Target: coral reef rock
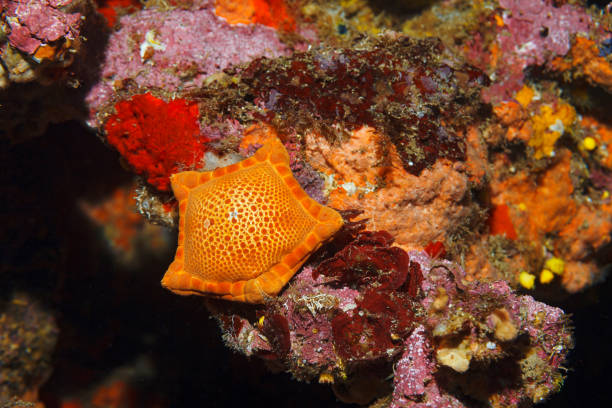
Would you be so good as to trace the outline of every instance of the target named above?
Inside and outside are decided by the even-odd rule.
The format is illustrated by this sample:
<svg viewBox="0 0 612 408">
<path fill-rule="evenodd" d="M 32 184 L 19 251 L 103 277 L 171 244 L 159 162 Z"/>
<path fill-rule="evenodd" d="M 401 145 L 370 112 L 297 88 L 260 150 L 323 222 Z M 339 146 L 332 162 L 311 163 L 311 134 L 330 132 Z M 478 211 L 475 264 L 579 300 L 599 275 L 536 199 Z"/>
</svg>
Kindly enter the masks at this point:
<svg viewBox="0 0 612 408">
<path fill-rule="evenodd" d="M 466 283 L 462 269 L 450 261 L 434 258 L 421 251 L 406 252 L 393 244 L 389 233 L 363 231 L 335 243 L 335 253 L 319 263 L 308 263 L 279 297 L 268 300 L 256 323 L 238 312 L 227 311 L 211 300 L 209 306 L 224 331 L 223 338 L 230 347 L 248 356 L 257 356 L 280 364 L 298 379 L 332 384 L 337 396 L 343 401 L 366 404 L 378 399 L 377 406 L 402 407 L 472 407 L 475 400 L 498 407 L 528 405 L 542 400 L 559 389 L 563 381 L 562 365 L 572 345 L 571 324 L 563 311 L 514 293 L 506 282 Z"/>
</svg>

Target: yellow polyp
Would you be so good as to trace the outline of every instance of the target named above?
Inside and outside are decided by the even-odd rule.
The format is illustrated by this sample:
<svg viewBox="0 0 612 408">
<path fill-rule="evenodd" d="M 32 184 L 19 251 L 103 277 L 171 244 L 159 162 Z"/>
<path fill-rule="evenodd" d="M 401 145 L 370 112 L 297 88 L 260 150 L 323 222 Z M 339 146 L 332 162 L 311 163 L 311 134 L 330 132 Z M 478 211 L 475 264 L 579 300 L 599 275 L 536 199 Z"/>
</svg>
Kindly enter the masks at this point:
<svg viewBox="0 0 612 408">
<path fill-rule="evenodd" d="M 333 384 L 334 382 L 334 378 L 332 374 L 328 372 L 323 372 L 325 373 L 321 373 L 319 377 L 318 382 L 322 384 Z"/>
<path fill-rule="evenodd" d="M 535 94 L 535 91 L 530 87 L 526 85 L 524 85 L 517 93 L 515 96 L 516 101 L 523 107 L 527 107 L 532 100 Z"/>
<path fill-rule="evenodd" d="M 544 268 L 549 270 L 555 274 L 560 275 L 564 272 L 565 264 L 565 263 L 562 259 L 555 257 L 553 257 L 548 259 L 545 263 Z"/>
<path fill-rule="evenodd" d="M 15 298 L 10 302 L 12 303 L 19 306 L 25 306 L 29 303 L 25 300 L 20 298 Z"/>
<path fill-rule="evenodd" d="M 536 276 L 525 271 L 521 271 L 519 275 L 519 281 L 520 285 L 527 289 L 532 290 L 535 286 L 535 280 Z"/>
<path fill-rule="evenodd" d="M 341 360 L 343 359 L 338 359 L 336 362 L 336 366 L 339 370 L 339 372 L 337 372 L 337 375 L 341 378 L 339 379 L 346 380 L 348 377 L 346 370 L 345 363 Z"/>
<path fill-rule="evenodd" d="M 521 211 L 526 211 L 527 209 L 527 207 L 525 203 L 522 202 L 518 204 L 518 209 Z"/>
<path fill-rule="evenodd" d="M 265 316 L 262 315 L 258 320 L 258 325 L 259 327 L 263 327 L 264 319 L 265 321 Z"/>
<path fill-rule="evenodd" d="M 553 155 L 555 143 L 561 136 L 573 123 L 576 117 L 576 113 L 573 107 L 566 103 L 561 102 L 557 106 L 543 105 L 540 109 L 539 114 L 532 117 L 532 126 L 533 132 L 527 144 L 534 149 L 534 155 L 536 159 Z"/>
<path fill-rule="evenodd" d="M 554 275 L 551 271 L 547 269 L 543 269 L 540 274 L 540 280 L 539 278 L 540 283 L 545 284 L 547 284 L 553 281 L 554 277 Z"/>
<path fill-rule="evenodd" d="M 595 139 L 591 137 L 586 137 L 582 142 L 582 147 L 586 150 L 590 151 L 594 150 L 597 146 L 597 143 Z"/>
<path fill-rule="evenodd" d="M 604 199 L 606 199 L 610 197 L 610 195 L 609 191 L 605 190 L 602 194 L 601 198 Z"/>
</svg>

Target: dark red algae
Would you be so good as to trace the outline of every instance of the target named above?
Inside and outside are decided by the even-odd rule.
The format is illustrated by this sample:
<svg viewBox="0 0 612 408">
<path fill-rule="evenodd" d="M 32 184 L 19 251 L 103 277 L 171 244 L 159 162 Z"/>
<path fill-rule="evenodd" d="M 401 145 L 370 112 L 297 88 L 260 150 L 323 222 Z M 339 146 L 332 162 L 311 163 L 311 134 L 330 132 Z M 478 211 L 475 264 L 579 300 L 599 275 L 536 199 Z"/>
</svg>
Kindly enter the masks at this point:
<svg viewBox="0 0 612 408">
<path fill-rule="evenodd" d="M 278 352 L 280 358 L 284 358 L 289 352 L 291 346 L 289 324 L 286 317 L 279 313 L 271 313 L 264 316 L 262 328 L 262 332 L 273 345 L 273 349 Z"/>
<path fill-rule="evenodd" d="M 440 258 L 444 258 L 446 255 L 446 249 L 443 243 L 438 241 L 433 241 L 435 242 L 431 242 L 425 246 L 424 251 L 431 257 L 435 259 Z"/>
<path fill-rule="evenodd" d="M 415 302 L 406 293 L 371 289 L 362 294 L 357 303 L 357 308 L 347 312 L 341 311 L 331 321 L 334 345 L 340 356 L 350 361 L 365 360 L 387 358 L 392 354 L 400 352 L 403 347 L 402 339 L 408 336 L 415 324 L 416 319 L 414 310 L 418 308 Z"/>
<path fill-rule="evenodd" d="M 391 247 L 393 240 L 392 236 L 386 231 L 365 231 L 358 234 L 356 238 L 335 255 L 320 264 L 313 273 L 315 280 L 320 274 L 334 279 L 330 283 L 340 286 L 349 286 L 359 289 L 363 287 L 375 286 L 378 290 L 396 290 L 403 286 L 407 279 L 409 264 L 409 258 L 407 253 L 399 247 Z"/>
<path fill-rule="evenodd" d="M 278 128 L 321 131 L 326 136 L 334 135 L 333 126 L 339 124 L 352 131 L 366 125 L 373 127 L 387 135 L 398 151 L 406 171 L 417 175 L 441 156 L 454 161 L 465 160 L 465 144 L 461 133 L 466 125 L 475 121 L 481 109 L 480 89 L 490 81 L 481 71 L 458 61 L 449 54 L 438 39 L 420 40 L 401 36 L 374 40 L 367 39 L 348 49 L 318 49 L 272 60 L 264 58 L 256 59 L 239 72 L 245 98 L 266 109 L 254 118 L 277 124 Z"/>
<path fill-rule="evenodd" d="M 356 303 L 356 308 L 349 311 L 338 311 L 331 322 L 334 345 L 338 353 L 348 361 L 368 360 L 386 358 L 391 354 L 399 353 L 403 348 L 401 340 L 406 337 L 414 327 L 416 320 L 415 310 L 419 310 L 417 299 L 419 288 L 423 278 L 419 265 L 410 261 L 409 256 L 402 248 L 392 247 L 393 237 L 387 231 L 363 231 L 358 234 L 355 239 L 329 259 L 321 263 L 312 273 L 315 278 L 321 275 L 331 279 L 326 284 L 340 287 L 348 286 L 361 291 Z"/>
</svg>

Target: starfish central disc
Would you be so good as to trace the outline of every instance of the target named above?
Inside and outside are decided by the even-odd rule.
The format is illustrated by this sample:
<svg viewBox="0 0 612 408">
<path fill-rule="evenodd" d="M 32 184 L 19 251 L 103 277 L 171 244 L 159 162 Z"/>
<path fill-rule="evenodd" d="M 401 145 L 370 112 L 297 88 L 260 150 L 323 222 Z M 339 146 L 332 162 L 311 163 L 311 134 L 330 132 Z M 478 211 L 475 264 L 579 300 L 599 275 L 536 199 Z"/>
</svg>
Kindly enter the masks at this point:
<svg viewBox="0 0 612 408">
<path fill-rule="evenodd" d="M 294 248 L 314 226 L 316 222 L 292 196 L 291 192 L 270 166 L 260 164 L 248 169 L 239 171 L 209 182 L 193 190 L 186 211 L 186 229 L 190 231 L 185 241 L 185 272 L 199 276 L 203 279 L 216 281 L 225 280 L 235 281 L 252 279 L 262 274 L 280 261 L 282 256 Z"/>
<path fill-rule="evenodd" d="M 255 303 L 262 302 L 266 296 L 276 295 L 291 278 L 308 257 L 336 232 L 343 224 L 341 216 L 333 209 L 321 205 L 306 195 L 290 171 L 288 154 L 280 141 L 275 138 L 268 142 L 251 157 L 233 165 L 202 173 L 190 171 L 176 174 L 171 177 L 172 189 L 179 203 L 179 240 L 174 262 L 170 266 L 161 284 L 176 293 L 184 295 L 193 294 L 209 295 L 234 300 Z"/>
</svg>

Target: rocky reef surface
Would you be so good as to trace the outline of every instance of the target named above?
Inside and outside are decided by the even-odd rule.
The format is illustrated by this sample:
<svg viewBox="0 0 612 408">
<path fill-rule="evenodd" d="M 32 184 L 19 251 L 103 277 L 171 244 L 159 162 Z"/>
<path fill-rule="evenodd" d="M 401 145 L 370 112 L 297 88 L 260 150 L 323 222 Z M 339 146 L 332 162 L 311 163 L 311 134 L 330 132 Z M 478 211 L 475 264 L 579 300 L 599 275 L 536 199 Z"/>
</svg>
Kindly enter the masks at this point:
<svg viewBox="0 0 612 408">
<path fill-rule="evenodd" d="M 280 362 L 297 379 L 332 384 L 337 397 L 344 402 L 366 404 L 374 402 L 374 406 L 411 407 L 429 406 L 448 407 L 471 406 L 472 399 L 495 406 L 516 406 L 540 401 L 559 389 L 563 381 L 562 364 L 573 344 L 569 320 L 561 310 L 536 301 L 531 297 L 514 294 L 506 282 L 464 283 L 464 271 L 456 264 L 421 251 L 407 252 L 393 245 L 390 233 L 363 231 L 353 236 L 333 255 L 316 266 L 307 265 L 280 296 L 267 303 L 256 324 L 238 314 L 228 314 L 221 305 L 210 305 L 224 332 L 224 339 L 228 346 L 248 356 L 254 355 Z"/>
</svg>

